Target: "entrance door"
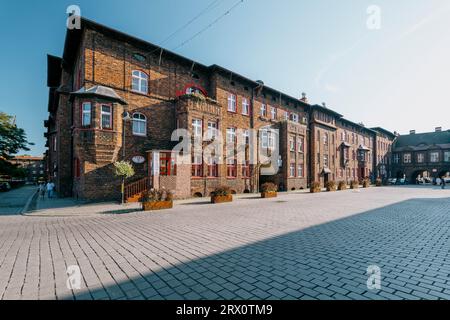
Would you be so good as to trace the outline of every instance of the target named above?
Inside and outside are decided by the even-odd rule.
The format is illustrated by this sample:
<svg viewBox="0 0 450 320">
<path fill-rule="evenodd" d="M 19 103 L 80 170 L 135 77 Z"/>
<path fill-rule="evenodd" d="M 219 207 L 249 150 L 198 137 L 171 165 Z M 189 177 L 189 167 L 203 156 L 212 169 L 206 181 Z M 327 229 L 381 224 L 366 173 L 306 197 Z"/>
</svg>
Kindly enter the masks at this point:
<svg viewBox="0 0 450 320">
<path fill-rule="evenodd" d="M 324 186 L 326 186 L 329 180 L 329 174 L 324 174 Z"/>
</svg>

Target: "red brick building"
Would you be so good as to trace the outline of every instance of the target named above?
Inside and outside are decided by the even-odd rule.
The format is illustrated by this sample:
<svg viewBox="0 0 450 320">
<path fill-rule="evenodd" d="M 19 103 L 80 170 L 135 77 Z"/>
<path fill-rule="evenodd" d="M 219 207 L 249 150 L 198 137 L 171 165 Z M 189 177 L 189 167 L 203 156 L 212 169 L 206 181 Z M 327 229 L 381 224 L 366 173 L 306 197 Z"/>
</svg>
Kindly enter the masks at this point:
<svg viewBox="0 0 450 320">
<path fill-rule="evenodd" d="M 341 131 L 345 130 L 362 138 L 351 146 L 363 159 L 354 163 L 358 178 L 373 176 L 375 163 L 373 149 L 378 138 L 375 131 L 350 122 L 337 113 L 325 107 L 309 105 L 304 95 L 300 100 L 219 66 L 206 66 L 141 40 L 83 18 L 80 30 L 67 30 L 63 57 L 48 56 L 49 118 L 45 123 L 48 151 L 46 155 L 49 173 L 55 182 L 59 196 L 73 196 L 88 199 L 119 198 L 120 181 L 113 173 L 113 162 L 124 159 L 132 161 L 137 174 L 127 184 L 127 195 L 131 197 L 150 185 L 175 190 L 176 197 L 207 196 L 219 185 L 229 185 L 235 193 L 257 192 L 264 181 L 275 182 L 282 190 L 306 189 L 312 180 L 348 180 L 349 176 L 342 176 L 341 171 L 349 164 L 344 160 L 347 138 L 341 142 Z M 205 161 L 201 154 L 214 139 L 211 133 L 218 131 L 227 142 L 238 148 L 237 141 L 244 141 L 241 161 L 224 150 L 222 161 Z M 179 141 L 171 141 L 174 129 L 185 129 L 191 134 L 193 142 L 199 136 L 207 136 L 200 143 L 200 155 L 196 148 L 182 158 L 189 159 L 181 165 L 172 149 Z M 273 152 L 272 145 L 279 140 L 279 157 L 272 166 L 270 175 L 258 151 L 269 150 L 269 155 Z M 123 121 L 123 114 L 130 115 L 130 121 Z M 278 130 L 279 135 L 272 136 L 272 130 Z"/>
</svg>

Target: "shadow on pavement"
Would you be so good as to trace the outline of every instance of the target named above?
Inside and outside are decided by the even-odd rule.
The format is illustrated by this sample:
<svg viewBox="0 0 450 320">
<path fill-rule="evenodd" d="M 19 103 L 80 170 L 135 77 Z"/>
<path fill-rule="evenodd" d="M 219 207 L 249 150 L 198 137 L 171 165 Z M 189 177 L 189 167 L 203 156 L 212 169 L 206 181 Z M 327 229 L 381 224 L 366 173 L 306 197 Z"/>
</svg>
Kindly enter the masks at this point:
<svg viewBox="0 0 450 320">
<path fill-rule="evenodd" d="M 447 288 L 447 296 L 450 300 L 450 284 L 448 276 L 450 269 L 446 263 L 450 258 L 450 233 L 450 198 L 429 199 L 412 199 L 326 223 L 282 235 L 182 263 L 154 272 L 148 272 L 127 281 L 117 283 L 90 292 L 86 290 L 75 294 L 75 299 L 167 299 L 171 300 L 186 299 L 392 299 L 405 299 L 412 290 L 407 286 L 433 283 L 433 278 L 442 283 L 435 291 L 444 292 L 442 286 Z M 367 268 L 372 265 L 380 266 L 382 274 L 382 291 L 370 291 L 367 287 Z M 166 261 L 173 261 L 169 253 L 165 253 Z M 139 254 L 133 253 L 135 259 L 140 259 Z M 177 255 L 182 254 L 183 250 L 179 248 Z M 161 256 L 161 251 L 153 254 Z"/>
</svg>

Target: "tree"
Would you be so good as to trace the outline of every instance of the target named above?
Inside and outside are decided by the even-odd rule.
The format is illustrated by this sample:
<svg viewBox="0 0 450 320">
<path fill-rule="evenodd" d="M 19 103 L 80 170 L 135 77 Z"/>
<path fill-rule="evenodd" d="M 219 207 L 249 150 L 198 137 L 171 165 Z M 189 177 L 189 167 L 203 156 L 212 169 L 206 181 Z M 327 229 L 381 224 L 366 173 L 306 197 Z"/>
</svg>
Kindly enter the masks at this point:
<svg viewBox="0 0 450 320">
<path fill-rule="evenodd" d="M 123 205 L 124 203 L 125 179 L 129 178 L 135 175 L 135 172 L 133 167 L 131 163 L 126 161 L 119 161 L 114 163 L 115 171 L 115 175 L 121 177 L 122 179 L 121 188 L 122 199 L 121 201 Z"/>
<path fill-rule="evenodd" d="M 7 160 L 11 159 L 12 155 L 16 154 L 21 150 L 30 150 L 27 145 L 33 145 L 27 141 L 25 132 L 22 128 L 18 128 L 14 122 L 15 122 L 13 117 L 3 112 L 0 112 L 0 158 Z"/>
</svg>

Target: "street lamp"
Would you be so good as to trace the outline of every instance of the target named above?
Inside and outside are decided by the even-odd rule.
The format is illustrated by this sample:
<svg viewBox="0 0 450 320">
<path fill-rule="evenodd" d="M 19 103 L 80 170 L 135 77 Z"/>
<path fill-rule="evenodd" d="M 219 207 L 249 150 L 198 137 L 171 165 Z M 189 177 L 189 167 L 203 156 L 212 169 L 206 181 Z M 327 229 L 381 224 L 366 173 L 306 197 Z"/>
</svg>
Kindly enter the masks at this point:
<svg viewBox="0 0 450 320">
<path fill-rule="evenodd" d="M 122 115 L 123 125 L 122 129 L 123 133 L 122 142 L 122 157 L 124 162 L 126 160 L 125 155 L 126 157 L 125 149 L 126 129 L 126 122 L 130 121 L 131 119 L 130 113 L 128 111 L 124 111 Z M 121 201 L 122 205 L 124 204 L 125 200 L 125 196 L 124 192 L 125 186 L 125 178 L 126 177 L 122 176 L 121 193 Z"/>
</svg>

